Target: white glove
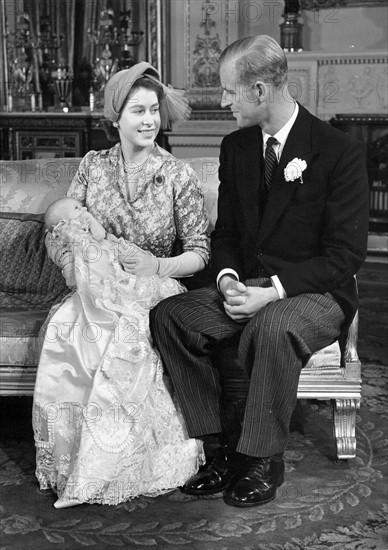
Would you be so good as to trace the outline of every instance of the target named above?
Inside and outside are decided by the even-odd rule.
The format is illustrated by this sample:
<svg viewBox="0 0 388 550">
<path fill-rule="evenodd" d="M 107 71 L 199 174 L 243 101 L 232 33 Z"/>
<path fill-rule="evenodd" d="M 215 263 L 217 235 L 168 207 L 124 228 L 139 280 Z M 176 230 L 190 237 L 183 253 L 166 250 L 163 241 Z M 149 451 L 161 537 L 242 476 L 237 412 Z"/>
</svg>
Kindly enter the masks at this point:
<svg viewBox="0 0 388 550">
<path fill-rule="evenodd" d="M 145 277 L 147 276 L 156 275 L 158 271 L 159 265 L 158 259 L 153 255 L 149 252 L 139 249 L 133 254 L 127 254 L 119 255 L 119 260 L 123 268 L 126 272 L 137 276 L 141 276 Z"/>
<path fill-rule="evenodd" d="M 191 276 L 197 272 L 203 270 L 205 266 L 204 260 L 196 253 L 192 251 L 187 251 L 175 257 L 165 258 L 158 258 L 159 266 L 158 275 L 162 277 L 186 277 Z"/>
<path fill-rule="evenodd" d="M 125 255 L 119 256 L 119 260 L 125 271 L 138 276 L 148 276 L 157 274 L 162 277 L 184 277 L 191 276 L 195 273 L 205 268 L 205 262 L 197 253 L 190 251 L 185 252 L 178 256 L 167 258 L 157 258 L 150 253 L 139 249 L 134 255 Z"/>
</svg>

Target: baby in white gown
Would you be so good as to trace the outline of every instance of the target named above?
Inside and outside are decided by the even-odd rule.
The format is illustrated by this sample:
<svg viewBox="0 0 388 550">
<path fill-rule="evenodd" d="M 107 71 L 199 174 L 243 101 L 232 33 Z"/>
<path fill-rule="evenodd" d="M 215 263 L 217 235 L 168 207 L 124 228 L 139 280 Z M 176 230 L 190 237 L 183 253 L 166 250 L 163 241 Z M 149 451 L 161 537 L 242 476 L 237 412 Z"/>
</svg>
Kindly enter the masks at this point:
<svg viewBox="0 0 388 550">
<path fill-rule="evenodd" d="M 58 254 L 67 254 L 69 260 L 64 266 L 66 278 L 75 289 L 60 305 L 54 307 L 43 329 L 43 342 L 34 396 L 33 423 L 37 454 L 36 474 L 42 489 L 52 488 L 59 495 L 55 507 L 60 508 L 86 503 L 117 504 L 140 495 L 156 496 L 172 490 L 181 485 L 198 470 L 204 459 L 202 443 L 188 437 L 181 414 L 167 387 L 159 354 L 153 347 L 149 329 L 149 310 L 161 300 L 185 290 L 176 279 L 155 276 L 139 277 L 125 272 L 119 262 L 121 254 L 135 254 L 138 249 L 136 245 L 108 234 L 95 218 L 74 199 L 64 198 L 54 204 L 46 216 L 46 224 L 58 243 Z"/>
<path fill-rule="evenodd" d="M 76 199 L 69 197 L 64 197 L 55 201 L 47 208 L 44 219 L 47 230 L 53 233 L 57 246 L 58 251 L 62 256 L 62 261 L 60 262 L 63 267 L 62 272 L 66 280 L 69 287 L 75 287 L 74 264 L 74 247 L 87 243 L 94 244 L 94 251 L 92 246 L 84 248 L 82 255 L 88 254 L 90 256 L 94 252 L 93 261 L 100 260 L 100 254 L 102 254 L 102 249 L 97 243 L 103 244 L 104 239 L 108 239 L 111 244 L 109 248 L 115 255 L 115 260 L 120 262 L 120 258 L 127 258 L 132 252 L 132 255 L 141 250 L 136 245 L 107 233 L 99 221 L 83 206 Z"/>
</svg>

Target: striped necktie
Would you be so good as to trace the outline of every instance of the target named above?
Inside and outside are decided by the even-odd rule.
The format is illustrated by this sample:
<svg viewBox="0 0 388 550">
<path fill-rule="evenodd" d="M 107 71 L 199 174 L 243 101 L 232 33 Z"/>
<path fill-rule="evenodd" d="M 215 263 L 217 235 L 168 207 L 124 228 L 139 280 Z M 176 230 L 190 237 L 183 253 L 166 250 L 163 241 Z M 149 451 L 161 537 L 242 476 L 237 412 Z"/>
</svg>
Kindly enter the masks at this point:
<svg viewBox="0 0 388 550">
<path fill-rule="evenodd" d="M 278 165 L 277 157 L 273 148 L 273 145 L 275 145 L 279 142 L 272 136 L 267 139 L 265 154 L 265 186 L 268 191 L 270 189 L 274 174 Z"/>
</svg>

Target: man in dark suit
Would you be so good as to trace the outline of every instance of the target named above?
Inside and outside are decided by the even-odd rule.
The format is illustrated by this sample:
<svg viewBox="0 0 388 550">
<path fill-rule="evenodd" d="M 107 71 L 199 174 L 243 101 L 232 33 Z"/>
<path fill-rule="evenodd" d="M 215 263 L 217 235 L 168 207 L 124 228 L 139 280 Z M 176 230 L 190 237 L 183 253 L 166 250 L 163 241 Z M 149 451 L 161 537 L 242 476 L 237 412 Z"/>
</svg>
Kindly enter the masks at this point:
<svg viewBox="0 0 388 550">
<path fill-rule="evenodd" d="M 220 77 L 223 90 L 222 107 L 230 107 L 240 129 L 225 137 L 221 146 L 219 176 L 218 220 L 212 236 L 212 266 L 217 284 L 168 298 L 151 311 L 151 331 L 171 378 L 191 437 L 220 432 L 221 447 L 212 462 L 184 485 L 183 490 L 191 494 L 202 495 L 226 490 L 225 502 L 235 506 L 253 506 L 271 501 L 284 478 L 283 453 L 286 447 L 291 416 L 296 403 L 298 382 L 301 370 L 312 353 L 330 344 L 346 332 L 357 308 L 357 295 L 354 277 L 366 256 L 368 224 L 368 186 L 363 145 L 315 117 L 291 98 L 287 91 L 287 60 L 277 42 L 267 35 L 237 40 L 223 52 L 220 59 Z M 223 398 L 219 374 L 212 364 L 211 355 L 216 347 L 237 336 L 239 340 L 239 359 L 249 375 L 249 389 L 243 401 L 228 403 Z"/>
</svg>

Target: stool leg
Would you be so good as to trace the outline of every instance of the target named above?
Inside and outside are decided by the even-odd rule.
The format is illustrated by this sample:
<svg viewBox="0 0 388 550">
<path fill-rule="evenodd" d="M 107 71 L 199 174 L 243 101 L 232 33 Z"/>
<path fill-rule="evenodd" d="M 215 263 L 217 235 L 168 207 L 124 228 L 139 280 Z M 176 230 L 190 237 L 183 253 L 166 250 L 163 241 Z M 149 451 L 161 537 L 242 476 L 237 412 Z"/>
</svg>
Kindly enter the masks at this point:
<svg viewBox="0 0 388 550">
<path fill-rule="evenodd" d="M 356 420 L 356 413 L 360 406 L 360 399 L 335 399 L 333 402 L 334 429 L 337 449 L 337 455 L 339 459 L 355 458 L 356 454 L 356 438 L 355 434 Z"/>
</svg>

